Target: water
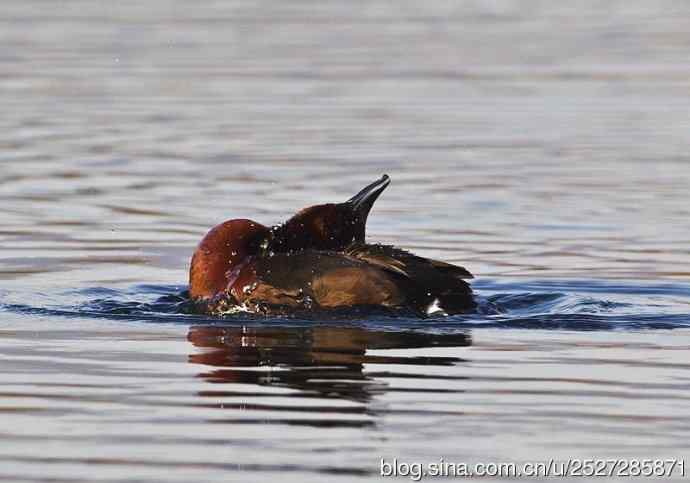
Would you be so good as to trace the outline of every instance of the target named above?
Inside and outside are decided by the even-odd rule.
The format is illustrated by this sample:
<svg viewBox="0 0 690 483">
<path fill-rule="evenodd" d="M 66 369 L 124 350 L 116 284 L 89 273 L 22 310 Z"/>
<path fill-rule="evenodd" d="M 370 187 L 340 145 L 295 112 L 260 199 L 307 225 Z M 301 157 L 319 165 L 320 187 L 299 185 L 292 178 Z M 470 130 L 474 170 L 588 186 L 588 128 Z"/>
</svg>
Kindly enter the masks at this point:
<svg viewBox="0 0 690 483">
<path fill-rule="evenodd" d="M 54 10 L 37 1 L 5 1 L 0 19 L 0 315 L 0 481 L 22 481 L 368 481 L 378 478 L 380 458 L 410 462 L 518 462 L 576 458 L 680 458 L 688 455 L 690 292 L 690 159 L 687 154 L 690 71 L 687 63 L 689 6 L 680 2 L 424 2 L 350 4 L 298 2 L 158 2 L 64 2 Z M 305 205 L 346 199 L 386 171 L 394 180 L 369 217 L 369 238 L 465 266 L 478 278 L 472 283 L 481 301 L 478 314 L 423 320 L 369 316 L 315 320 L 237 316 L 218 320 L 189 313 L 185 297 L 187 264 L 196 243 L 210 226 L 234 216 L 275 224 Z"/>
</svg>

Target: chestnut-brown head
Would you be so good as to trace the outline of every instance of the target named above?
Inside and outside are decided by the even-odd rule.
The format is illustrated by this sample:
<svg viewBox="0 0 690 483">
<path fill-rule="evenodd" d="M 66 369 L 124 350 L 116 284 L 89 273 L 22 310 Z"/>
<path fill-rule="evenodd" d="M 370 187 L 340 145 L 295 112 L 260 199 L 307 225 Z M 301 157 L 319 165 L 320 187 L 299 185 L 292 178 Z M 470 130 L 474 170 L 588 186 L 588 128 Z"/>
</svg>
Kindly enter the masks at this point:
<svg viewBox="0 0 690 483">
<path fill-rule="evenodd" d="M 326 204 L 313 206 L 303 209 L 283 224 L 271 229 L 271 233 L 267 247 L 268 251 L 279 253 L 293 252 L 307 249 L 322 250 L 340 250 L 355 242 L 363 243 L 365 239 L 366 222 L 370 211 L 375 201 L 390 183 L 390 178 L 384 174 L 380 179 L 367 186 L 354 196 L 345 202 L 336 204 Z"/>
<path fill-rule="evenodd" d="M 248 257 L 259 253 L 263 242 L 269 234 L 268 228 L 256 222 L 246 219 L 233 219 L 216 226 L 209 231 L 199 244 L 192 258 L 189 278 L 190 296 L 195 299 L 204 298 L 211 298 L 227 289 L 229 272 L 245 261 Z"/>
</svg>

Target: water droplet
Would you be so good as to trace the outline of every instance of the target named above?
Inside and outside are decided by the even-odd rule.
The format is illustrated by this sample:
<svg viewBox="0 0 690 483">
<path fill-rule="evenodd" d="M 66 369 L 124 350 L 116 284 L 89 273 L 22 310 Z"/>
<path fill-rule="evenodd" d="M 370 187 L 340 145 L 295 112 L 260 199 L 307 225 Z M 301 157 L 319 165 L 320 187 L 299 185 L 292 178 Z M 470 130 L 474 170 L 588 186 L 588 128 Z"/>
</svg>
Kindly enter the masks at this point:
<svg viewBox="0 0 690 483">
<path fill-rule="evenodd" d="M 304 298 L 303 296 L 302 302 L 303 306 L 307 309 L 311 309 L 313 305 L 313 301 L 311 297 L 309 296 L 305 296 Z"/>
</svg>

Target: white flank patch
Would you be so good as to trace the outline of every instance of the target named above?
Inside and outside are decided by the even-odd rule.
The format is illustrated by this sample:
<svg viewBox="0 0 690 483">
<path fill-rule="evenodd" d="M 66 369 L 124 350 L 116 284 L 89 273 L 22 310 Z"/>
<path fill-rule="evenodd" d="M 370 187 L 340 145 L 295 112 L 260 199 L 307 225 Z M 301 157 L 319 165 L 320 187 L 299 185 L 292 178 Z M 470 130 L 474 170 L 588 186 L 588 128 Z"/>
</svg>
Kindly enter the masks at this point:
<svg viewBox="0 0 690 483">
<path fill-rule="evenodd" d="M 442 315 L 448 315 L 441 307 L 439 304 L 439 299 L 437 298 L 428 306 L 427 311 L 426 310 L 427 315 L 437 314 Z"/>
</svg>

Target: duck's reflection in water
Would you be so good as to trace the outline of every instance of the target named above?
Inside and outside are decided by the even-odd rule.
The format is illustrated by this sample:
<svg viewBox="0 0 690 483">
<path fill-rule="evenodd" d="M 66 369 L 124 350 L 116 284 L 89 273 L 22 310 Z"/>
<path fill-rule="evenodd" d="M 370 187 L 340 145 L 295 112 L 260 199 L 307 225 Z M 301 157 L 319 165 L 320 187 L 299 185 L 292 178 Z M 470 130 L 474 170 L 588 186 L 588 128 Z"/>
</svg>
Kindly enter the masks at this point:
<svg viewBox="0 0 690 483">
<path fill-rule="evenodd" d="M 386 349 L 408 349 L 434 347 L 459 347 L 471 345 L 471 338 L 467 333 L 433 334 L 409 331 L 395 332 L 368 330 L 360 328 L 326 327 L 248 327 L 226 326 L 196 326 L 189 329 L 188 339 L 199 351 L 189 356 L 189 362 L 214 367 L 200 373 L 201 377 L 212 383 L 238 383 L 299 389 L 302 397 L 335 398 L 364 402 L 387 390 L 387 384 L 379 379 L 390 371 L 371 373 L 364 370 L 365 364 L 416 365 L 451 365 L 464 361 L 460 358 L 414 355 L 373 355 L 368 351 Z"/>
</svg>

